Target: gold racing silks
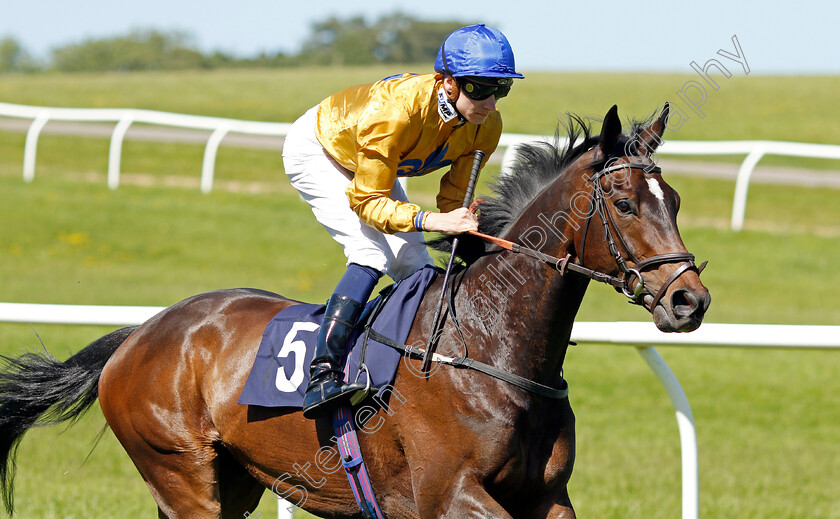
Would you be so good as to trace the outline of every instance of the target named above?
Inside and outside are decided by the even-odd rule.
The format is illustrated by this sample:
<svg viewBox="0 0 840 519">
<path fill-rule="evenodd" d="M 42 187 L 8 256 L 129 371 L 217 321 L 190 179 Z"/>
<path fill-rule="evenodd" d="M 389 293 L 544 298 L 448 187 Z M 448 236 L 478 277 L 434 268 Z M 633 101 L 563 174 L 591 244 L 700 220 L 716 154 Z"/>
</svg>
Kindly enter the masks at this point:
<svg viewBox="0 0 840 519">
<path fill-rule="evenodd" d="M 436 206 L 444 212 L 460 207 L 467 190 L 474 152 L 479 149 L 485 152 L 485 162 L 497 146 L 502 130 L 501 114 L 494 110 L 480 126 L 462 121 L 443 92 L 443 77 L 439 74 L 407 75 L 384 79 L 372 84 L 354 86 L 333 95 L 320 103 L 316 127 L 317 138 L 331 156 L 353 175 L 347 191 L 350 206 L 364 222 L 385 233 L 416 231 L 414 219 L 420 209 L 417 205 L 390 199 L 391 190 L 397 177 L 420 176 L 451 164 L 450 170 L 442 176 Z"/>
</svg>

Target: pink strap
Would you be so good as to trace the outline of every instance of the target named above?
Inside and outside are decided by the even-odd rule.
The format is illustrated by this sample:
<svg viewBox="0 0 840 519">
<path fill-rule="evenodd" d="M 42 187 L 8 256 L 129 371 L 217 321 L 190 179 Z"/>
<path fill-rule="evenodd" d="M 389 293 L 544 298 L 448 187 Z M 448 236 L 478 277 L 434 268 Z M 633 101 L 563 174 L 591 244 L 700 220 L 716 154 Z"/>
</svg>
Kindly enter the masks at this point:
<svg viewBox="0 0 840 519">
<path fill-rule="evenodd" d="M 364 517 L 368 519 L 384 519 L 373 491 L 360 449 L 351 411 L 347 405 L 335 410 L 333 417 L 333 423 L 337 438 L 337 445 L 352 491 Z"/>
</svg>

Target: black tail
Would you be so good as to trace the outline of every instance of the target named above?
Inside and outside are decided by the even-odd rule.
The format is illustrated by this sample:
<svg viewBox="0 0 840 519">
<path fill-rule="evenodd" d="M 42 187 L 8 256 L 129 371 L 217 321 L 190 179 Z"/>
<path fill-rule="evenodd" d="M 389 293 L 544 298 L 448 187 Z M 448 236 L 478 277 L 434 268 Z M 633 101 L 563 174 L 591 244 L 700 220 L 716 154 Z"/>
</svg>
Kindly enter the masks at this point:
<svg viewBox="0 0 840 519">
<path fill-rule="evenodd" d="M 95 341 L 64 362 L 60 362 L 47 352 L 41 353 L 28 353 L 16 358 L 0 356 L 5 365 L 0 375 L 0 488 L 7 511 L 12 515 L 14 506 L 13 492 L 15 463 L 14 459 L 18 445 L 26 431 L 35 426 L 51 425 L 66 421 L 75 422 L 98 398 L 98 381 L 106 363 L 116 350 L 137 327 L 133 326 L 117 330 Z"/>
</svg>

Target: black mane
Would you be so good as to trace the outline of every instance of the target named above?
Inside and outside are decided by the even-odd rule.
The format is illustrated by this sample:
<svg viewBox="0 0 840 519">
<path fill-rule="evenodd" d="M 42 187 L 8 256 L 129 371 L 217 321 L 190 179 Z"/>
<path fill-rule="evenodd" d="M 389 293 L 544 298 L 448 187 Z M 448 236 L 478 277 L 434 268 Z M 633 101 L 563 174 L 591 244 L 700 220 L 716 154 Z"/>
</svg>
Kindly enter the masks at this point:
<svg viewBox="0 0 840 519">
<path fill-rule="evenodd" d="M 592 135 L 591 125 L 579 116 L 568 113 L 566 121 L 559 126 L 553 142 L 528 143 L 517 146 L 513 166 L 507 174 L 497 176 L 490 186 L 494 196 L 481 199 L 479 207 L 479 231 L 492 236 L 501 236 L 537 196 L 541 192 L 563 174 L 567 168 L 583 154 L 599 142 L 599 135 Z M 456 255 L 467 264 L 471 264 L 486 253 L 492 245 L 475 236 L 464 234 L 460 236 Z M 630 135 L 621 138 L 613 154 L 596 160 L 590 167 L 597 167 L 613 156 L 624 156 L 624 149 L 636 154 L 635 145 L 638 136 L 649 124 L 652 117 L 644 121 L 632 121 Z M 443 252 L 450 252 L 453 236 L 442 236 L 427 242 L 433 249 Z M 560 145 L 561 127 L 565 132 L 569 140 L 564 146 Z"/>
</svg>

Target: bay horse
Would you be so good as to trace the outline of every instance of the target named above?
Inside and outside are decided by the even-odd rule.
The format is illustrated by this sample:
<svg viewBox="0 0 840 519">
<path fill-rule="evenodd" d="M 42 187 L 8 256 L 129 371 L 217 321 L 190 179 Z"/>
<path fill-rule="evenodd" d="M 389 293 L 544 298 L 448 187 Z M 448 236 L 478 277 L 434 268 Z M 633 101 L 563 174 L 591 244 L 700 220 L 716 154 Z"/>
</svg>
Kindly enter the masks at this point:
<svg viewBox="0 0 840 519">
<path fill-rule="evenodd" d="M 314 514 L 332 518 L 362 518 L 342 469 L 329 419 L 309 421 L 297 410 L 237 405 L 265 325 L 282 309 L 300 303 L 260 289 L 232 289 L 202 293 L 171 306 L 139 326 L 123 328 L 100 338 L 62 363 L 47 353 L 8 358 L 0 383 L 0 478 L 6 509 L 13 511 L 14 450 L 30 427 L 75 419 L 99 397 L 102 413 L 150 489 L 162 518 L 242 518 L 253 512 L 266 488 Z M 651 156 L 661 141 L 668 114 L 667 103 L 661 115 L 623 132 L 615 105 L 607 114 L 598 136 L 579 117 L 569 116 L 569 142 L 564 146 L 546 143 L 521 147 L 511 172 L 497 179 L 494 196 L 480 203 L 480 231 L 518 243 L 513 252 L 475 236 L 463 236 L 458 253 L 467 267 L 454 274 L 445 331 L 437 352 L 457 353 L 552 388 L 564 388 L 563 365 L 576 313 L 591 279 L 610 282 L 649 312 L 660 331 L 691 331 L 700 325 L 711 299 L 676 227 L 679 196 L 662 178 Z M 403 358 L 387 404 L 359 423 L 361 448 L 382 513 L 389 518 L 571 518 L 575 515 L 567 489 L 575 457 L 575 418 L 567 398 L 551 399 L 474 371 L 444 367 L 419 375 L 419 361 Z M 422 344 L 429 330 L 442 276 L 438 277 L 422 302 L 406 343 Z"/>
</svg>

